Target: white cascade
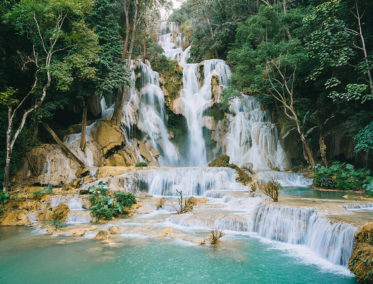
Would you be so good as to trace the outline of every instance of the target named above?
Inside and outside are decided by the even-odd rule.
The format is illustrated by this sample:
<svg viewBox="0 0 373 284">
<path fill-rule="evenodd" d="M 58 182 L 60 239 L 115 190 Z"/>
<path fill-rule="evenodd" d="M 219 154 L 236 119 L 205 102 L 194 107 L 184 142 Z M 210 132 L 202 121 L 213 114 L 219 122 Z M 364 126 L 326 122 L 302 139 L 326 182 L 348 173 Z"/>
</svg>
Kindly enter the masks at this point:
<svg viewBox="0 0 373 284">
<path fill-rule="evenodd" d="M 84 208 L 83 205 L 83 201 L 80 195 L 58 195 L 56 196 L 51 197 L 50 205 L 53 207 L 63 204 L 67 205 L 70 211 L 69 211 L 66 222 L 68 224 L 79 224 L 90 223 L 92 218 L 91 219 L 90 210 Z"/>
<path fill-rule="evenodd" d="M 158 73 L 152 70 L 149 62 L 144 63 L 140 61 L 139 62 L 141 73 L 141 100 L 138 112 L 138 122 L 137 127 L 145 133 L 147 134 L 147 137 L 152 146 L 162 154 L 158 160 L 160 165 L 164 165 L 173 166 L 177 165 L 178 157 L 178 152 L 175 146 L 170 141 L 168 132 L 166 127 L 167 117 L 165 110 L 164 94 L 159 86 L 159 77 Z"/>
<path fill-rule="evenodd" d="M 276 181 L 283 187 L 308 187 L 312 185 L 313 181 L 311 178 L 307 178 L 303 175 L 298 173 L 283 172 L 275 171 L 261 171 L 256 174 L 256 177 L 262 180 L 267 182 L 271 180 L 275 180 Z"/>
<path fill-rule="evenodd" d="M 262 237 L 272 240 L 293 244 L 305 245 L 322 257 L 337 265 L 347 266 L 350 257 L 352 253 L 353 246 L 356 229 L 348 224 L 338 223 L 331 224 L 327 219 L 321 217 L 316 209 L 308 208 L 299 208 L 279 206 L 273 206 L 261 204 L 254 215 L 253 224 L 251 231 L 255 232 Z"/>
<path fill-rule="evenodd" d="M 289 165 L 284 151 L 280 143 L 275 125 L 270 120 L 270 115 L 267 111 L 263 111 L 259 102 L 253 97 L 243 95 L 238 98 L 233 99 L 230 105 L 230 113 L 227 117 L 229 121 L 229 129 L 224 141 L 226 154 L 230 156 L 231 162 L 241 167 L 252 167 L 255 171 L 260 170 L 268 170 L 272 168 L 277 168 L 282 170 Z"/>
<path fill-rule="evenodd" d="M 182 191 L 184 196 L 203 196 L 210 190 L 218 189 L 234 191 L 247 191 L 248 188 L 236 182 L 236 173 L 233 169 L 227 168 L 210 168 L 188 167 L 186 168 L 181 167 L 177 168 L 146 169 L 139 171 L 133 171 L 120 175 L 119 181 L 122 183 L 118 186 L 125 189 L 136 193 L 144 191 L 152 195 L 161 196 L 179 196 L 177 190 Z M 111 180 L 108 177 L 100 180 L 104 182 Z M 92 184 L 88 184 L 83 187 L 88 187 Z"/>
</svg>

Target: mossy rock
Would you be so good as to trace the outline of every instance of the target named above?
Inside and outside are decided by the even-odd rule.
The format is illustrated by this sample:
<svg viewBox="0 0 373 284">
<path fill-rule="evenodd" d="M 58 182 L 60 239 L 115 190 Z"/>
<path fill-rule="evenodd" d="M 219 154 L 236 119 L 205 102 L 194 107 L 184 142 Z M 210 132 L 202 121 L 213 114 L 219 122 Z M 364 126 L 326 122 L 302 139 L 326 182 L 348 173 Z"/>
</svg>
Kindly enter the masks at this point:
<svg viewBox="0 0 373 284">
<path fill-rule="evenodd" d="M 349 268 L 355 275 L 359 283 L 373 283 L 373 221 L 363 226 L 357 234 L 356 232 L 355 238 L 356 240 L 353 252 L 349 262 Z"/>
<path fill-rule="evenodd" d="M 230 158 L 228 155 L 220 155 L 220 156 L 212 161 L 207 165 L 210 167 L 227 167 L 229 166 L 229 162 Z"/>
</svg>

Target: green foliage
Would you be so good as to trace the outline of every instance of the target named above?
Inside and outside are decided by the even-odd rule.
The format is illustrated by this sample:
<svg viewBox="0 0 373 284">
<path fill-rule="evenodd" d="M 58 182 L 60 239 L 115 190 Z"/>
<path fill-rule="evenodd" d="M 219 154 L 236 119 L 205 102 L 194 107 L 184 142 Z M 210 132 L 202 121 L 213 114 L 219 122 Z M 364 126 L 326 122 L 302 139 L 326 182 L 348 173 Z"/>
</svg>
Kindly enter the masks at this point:
<svg viewBox="0 0 373 284">
<path fill-rule="evenodd" d="M 363 169 L 354 169 L 354 165 L 337 162 L 335 162 L 328 168 L 318 165 L 314 167 L 313 186 L 331 189 L 354 190 L 358 190 L 362 189 L 363 185 L 367 183 L 373 178 L 369 176 L 371 171 Z"/>
<path fill-rule="evenodd" d="M 360 151 L 364 152 L 368 152 L 373 149 L 373 121 L 370 123 L 361 130 L 360 130 L 358 134 L 354 136 L 355 146 L 354 150 L 356 151 L 354 152 L 360 152 Z"/>
<path fill-rule="evenodd" d="M 50 224 L 56 228 L 54 229 L 59 229 L 64 227 L 67 225 L 59 220 L 52 220 L 51 219 Z"/>
<path fill-rule="evenodd" d="M 366 195 L 370 197 L 373 197 L 373 177 L 368 177 L 365 184 L 363 186 L 364 190 Z"/>
<path fill-rule="evenodd" d="M 131 205 L 136 204 L 136 199 L 133 193 L 129 192 L 127 192 L 117 191 L 119 192 L 115 192 L 115 197 L 118 203 L 122 205 L 124 207 L 131 207 Z"/>
<path fill-rule="evenodd" d="M 90 195 L 89 199 L 91 203 L 91 209 L 92 215 L 99 219 L 107 220 L 111 220 L 112 218 L 124 213 L 124 207 L 129 207 L 136 202 L 135 196 L 131 193 L 125 193 L 117 192 L 113 198 L 108 192 L 107 183 L 99 182 L 98 186 L 89 188 Z"/>
<path fill-rule="evenodd" d="M 4 205 L 4 204 L 8 203 L 8 202 L 10 198 L 9 193 L 7 192 L 0 191 L 0 214 L 1 216 L 4 212 L 2 208 Z"/>
<path fill-rule="evenodd" d="M 135 167 L 146 167 L 149 165 L 145 162 L 139 162 L 135 164 Z"/>
<path fill-rule="evenodd" d="M 34 199 L 39 200 L 41 199 L 43 195 L 48 194 L 53 194 L 53 188 L 51 187 L 47 187 L 41 190 L 34 191 L 33 194 Z"/>
</svg>

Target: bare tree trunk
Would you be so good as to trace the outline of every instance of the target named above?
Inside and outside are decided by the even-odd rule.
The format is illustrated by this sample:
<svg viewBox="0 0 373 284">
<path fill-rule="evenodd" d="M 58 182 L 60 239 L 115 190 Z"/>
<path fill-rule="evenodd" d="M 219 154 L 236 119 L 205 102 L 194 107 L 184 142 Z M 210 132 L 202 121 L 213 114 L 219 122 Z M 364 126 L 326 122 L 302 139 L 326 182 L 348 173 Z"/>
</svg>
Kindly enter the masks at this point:
<svg viewBox="0 0 373 284">
<path fill-rule="evenodd" d="M 80 148 L 84 153 L 86 146 L 86 134 L 87 116 L 87 108 L 84 98 L 83 101 L 83 111 L 82 118 L 81 135 Z"/>
<path fill-rule="evenodd" d="M 304 149 L 305 150 L 308 163 L 313 167 L 316 165 L 311 148 L 300 126 L 299 120 L 296 114 L 294 116 L 297 128 L 298 133 L 299 133 Z"/>
<path fill-rule="evenodd" d="M 358 6 L 357 1 L 355 1 L 356 15 L 354 13 L 354 15 L 358 22 L 359 30 L 359 34 L 361 41 L 362 46 L 361 49 L 363 51 L 365 64 L 366 64 L 366 69 L 368 77 L 371 94 L 373 94 L 373 82 L 371 72 L 369 67 L 369 63 L 367 51 L 364 37 L 362 29 L 361 20 L 362 16 L 360 14 Z"/>
<path fill-rule="evenodd" d="M 115 125 L 120 126 L 122 121 L 123 116 L 125 99 L 127 88 L 127 86 L 123 86 L 123 88 L 120 88 L 117 93 L 116 98 L 114 110 L 112 117 L 112 119 L 111 119 Z"/>
<path fill-rule="evenodd" d="M 146 34 L 144 35 L 143 44 L 143 60 L 147 59 L 146 58 Z"/>
<path fill-rule="evenodd" d="M 328 163 L 326 155 L 326 147 L 324 138 L 321 132 L 319 136 L 319 141 L 320 153 L 323 163 L 326 168 L 328 167 Z"/>
<path fill-rule="evenodd" d="M 60 140 L 56 133 L 50 128 L 48 124 L 44 123 L 42 123 L 44 127 L 51 135 L 56 142 L 68 156 L 69 156 L 75 161 L 83 168 L 85 167 L 85 166 L 84 162 L 79 159 L 63 142 L 64 141 Z"/>
<path fill-rule="evenodd" d="M 134 44 L 136 32 L 138 16 L 138 0 L 135 0 L 135 9 L 132 26 L 131 37 L 131 41 L 128 53 L 127 66 L 129 69 L 131 65 L 131 61 Z"/>
<path fill-rule="evenodd" d="M 126 27 L 126 32 L 125 39 L 123 44 L 122 61 L 123 61 L 126 59 L 127 55 L 129 40 L 130 29 L 129 12 L 129 7 L 127 7 L 127 1 L 124 1 L 123 6 L 123 10 L 125 15 Z"/>
<path fill-rule="evenodd" d="M 4 172 L 3 191 L 6 192 L 9 190 L 9 185 L 10 167 L 10 163 L 12 150 L 11 145 L 11 137 L 12 119 L 12 115 L 11 117 L 12 112 L 12 108 L 10 107 L 9 106 L 8 115 L 8 127 L 6 135 L 6 160 Z"/>
</svg>

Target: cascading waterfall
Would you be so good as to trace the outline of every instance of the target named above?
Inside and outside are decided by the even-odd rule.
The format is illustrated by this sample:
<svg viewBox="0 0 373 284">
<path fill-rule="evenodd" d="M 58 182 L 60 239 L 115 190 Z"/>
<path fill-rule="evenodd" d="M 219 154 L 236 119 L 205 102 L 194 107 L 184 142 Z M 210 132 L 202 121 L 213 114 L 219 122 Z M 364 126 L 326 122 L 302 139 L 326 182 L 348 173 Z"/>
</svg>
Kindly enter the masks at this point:
<svg viewBox="0 0 373 284">
<path fill-rule="evenodd" d="M 176 166 L 178 159 L 178 152 L 175 146 L 170 141 L 168 132 L 166 127 L 167 117 L 165 110 L 164 94 L 159 86 L 159 77 L 158 73 L 152 70 L 149 62 L 144 63 L 139 61 L 141 72 L 141 100 L 139 108 L 139 113 L 138 128 L 148 135 L 149 140 L 153 147 L 161 153 L 159 160 L 159 164 L 161 165 Z"/>
<path fill-rule="evenodd" d="M 160 196 L 179 196 L 177 190 L 182 191 L 184 196 L 201 196 L 205 195 L 207 191 L 215 189 L 231 190 L 243 191 L 247 191 L 247 187 L 243 186 L 235 181 L 236 177 L 236 174 L 234 170 L 229 168 L 197 168 L 190 167 L 186 168 L 181 167 L 179 168 L 157 169 L 149 169 L 138 171 L 129 172 L 119 176 L 119 179 L 121 183 L 120 187 L 125 188 L 129 191 L 136 192 L 145 191 L 150 194 Z M 99 180 L 105 182 L 110 179 L 107 178 Z M 83 187 L 87 188 L 93 184 L 88 184 Z"/>
<path fill-rule="evenodd" d="M 261 171 L 256 174 L 256 177 L 262 180 L 267 182 L 271 180 L 276 180 L 283 187 L 307 187 L 311 186 L 313 181 L 311 178 L 307 178 L 301 174 L 295 173 L 284 172 L 272 171 Z"/>
<path fill-rule="evenodd" d="M 225 141 L 226 154 L 230 156 L 231 162 L 241 167 L 250 167 L 256 170 L 267 170 L 275 168 L 282 170 L 289 165 L 284 152 L 280 143 L 275 125 L 271 123 L 269 113 L 262 110 L 259 102 L 253 97 L 243 95 L 239 98 L 233 99 L 230 106 L 230 114 L 228 114 L 229 128 Z"/>
<path fill-rule="evenodd" d="M 324 258 L 337 265 L 347 266 L 350 256 L 351 256 L 356 228 L 346 224 L 339 223 L 331 224 L 324 218 L 320 217 L 318 212 L 314 209 L 266 205 L 260 204 L 254 216 L 252 231 L 258 233 L 259 235 L 268 239 L 294 244 L 301 244 L 309 247 L 315 252 Z"/>
</svg>

